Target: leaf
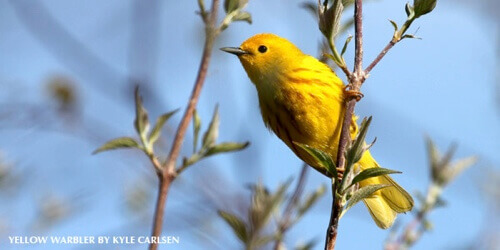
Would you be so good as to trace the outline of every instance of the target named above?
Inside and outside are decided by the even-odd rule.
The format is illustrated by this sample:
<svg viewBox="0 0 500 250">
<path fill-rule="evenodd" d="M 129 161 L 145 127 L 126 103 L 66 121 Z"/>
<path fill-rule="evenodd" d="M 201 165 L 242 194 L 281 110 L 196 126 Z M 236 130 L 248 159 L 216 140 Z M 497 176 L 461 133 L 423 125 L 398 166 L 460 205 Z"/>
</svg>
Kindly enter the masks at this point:
<svg viewBox="0 0 500 250">
<path fill-rule="evenodd" d="M 146 133 L 148 132 L 149 128 L 149 123 L 147 110 L 143 107 L 142 100 L 142 99 L 139 93 L 139 88 L 138 85 L 135 89 L 135 98 L 136 116 L 134 121 L 134 125 L 137 132 L 140 137 L 142 142 L 144 143 L 146 138 Z"/>
<path fill-rule="evenodd" d="M 376 168 L 370 168 L 366 169 L 354 177 L 351 183 L 344 191 L 346 190 L 353 185 L 357 183 L 366 179 L 384 175 L 399 173 L 403 173 L 402 172 L 384 168 L 374 167 Z"/>
<path fill-rule="evenodd" d="M 399 31 L 398 30 L 398 26 L 396 22 L 392 20 L 389 19 L 389 21 L 392 25 L 394 28 L 395 32 Z"/>
<path fill-rule="evenodd" d="M 409 19 L 413 17 L 415 13 L 414 11 L 414 7 L 409 4 L 411 3 L 407 2 L 405 6 L 405 11 L 407 15 L 407 16 Z"/>
<path fill-rule="evenodd" d="M 250 24 L 252 24 L 252 18 L 250 13 L 248 12 L 240 11 L 233 17 L 233 21 L 244 21 Z"/>
<path fill-rule="evenodd" d="M 227 142 L 225 143 L 221 143 L 209 148 L 205 155 L 206 156 L 210 156 L 212 155 L 226 152 L 239 151 L 247 147 L 250 143 L 249 142 L 241 143 Z"/>
<path fill-rule="evenodd" d="M 148 137 L 149 145 L 155 145 L 153 144 L 157 141 L 161 134 L 161 131 L 166 121 L 180 109 L 176 109 L 176 110 L 166 113 L 158 117 L 154 127 Z"/>
<path fill-rule="evenodd" d="M 193 131 L 194 135 L 193 144 L 193 152 L 194 154 L 197 150 L 198 141 L 199 137 L 199 134 L 201 126 L 201 120 L 196 109 L 195 109 L 193 113 Z"/>
<path fill-rule="evenodd" d="M 334 0 L 332 5 L 325 10 L 324 6 L 320 11 L 319 20 L 319 27 L 320 29 L 327 39 L 334 39 L 338 33 L 340 25 L 340 21 L 343 9 L 343 5 L 341 0 Z"/>
<path fill-rule="evenodd" d="M 365 150 L 364 149 L 364 144 L 366 135 L 370 124 L 372 119 L 371 115 L 370 117 L 366 118 L 364 118 L 361 124 L 359 132 L 356 138 L 353 142 L 351 147 L 349 149 L 346 154 L 346 162 L 347 160 L 346 168 L 345 172 L 348 173 L 353 165 L 358 162 L 361 158 Z"/>
<path fill-rule="evenodd" d="M 320 150 L 311 147 L 305 144 L 298 143 L 294 142 L 294 144 L 298 146 L 308 153 L 308 154 L 321 164 L 328 172 L 333 177 L 337 177 L 337 171 L 336 166 L 332 159 L 330 155 Z"/>
<path fill-rule="evenodd" d="M 219 120 L 218 105 L 217 105 L 214 112 L 211 123 L 210 123 L 209 127 L 205 133 L 202 140 L 202 144 L 204 148 L 208 148 L 214 145 L 218 136 L 219 122 Z"/>
<path fill-rule="evenodd" d="M 292 177 L 284 183 L 279 185 L 279 186 L 275 192 L 271 194 L 261 185 L 259 184 L 254 187 L 254 191 L 252 201 L 250 216 L 252 224 L 254 230 L 258 230 L 267 224 L 273 212 L 283 201 L 285 196 L 286 191 L 292 182 Z"/>
<path fill-rule="evenodd" d="M 436 6 L 437 2 L 437 0 L 414 0 L 413 7 L 414 12 L 415 14 L 415 18 L 417 18 L 421 16 L 431 12 Z"/>
<path fill-rule="evenodd" d="M 140 147 L 137 141 L 136 142 L 133 138 L 127 137 L 120 137 L 107 142 L 102 146 L 94 151 L 92 154 L 96 154 L 105 151 L 123 148 L 129 148 L 133 147 L 138 148 Z"/>
<path fill-rule="evenodd" d="M 436 180 L 439 178 L 439 174 L 441 170 L 444 166 L 441 163 L 441 154 L 434 143 L 430 137 L 426 137 L 427 153 L 428 151 L 429 162 L 431 170 L 431 174 L 432 180 Z"/>
<path fill-rule="evenodd" d="M 375 185 L 371 185 L 363 187 L 355 191 L 352 195 L 348 201 L 348 203 L 344 211 L 346 212 L 353 206 L 360 201 L 365 198 L 367 198 L 373 194 L 375 192 L 381 189 L 392 185 L 381 184 L 377 184 Z"/>
<path fill-rule="evenodd" d="M 444 171 L 443 176 L 444 174 L 443 179 L 445 179 L 444 185 L 445 184 L 446 184 L 450 182 L 450 181 L 454 179 L 465 170 L 470 167 L 474 165 L 477 161 L 479 159 L 475 156 L 471 156 L 471 157 L 464 158 L 456 161 Z"/>
<path fill-rule="evenodd" d="M 239 5 L 239 0 L 225 0 L 224 3 L 224 9 L 226 13 L 230 13 L 235 10 L 238 9 Z"/>
<path fill-rule="evenodd" d="M 298 217 L 302 216 L 304 214 L 318 201 L 320 197 L 324 195 L 326 190 L 326 186 L 323 184 L 315 191 L 307 195 L 304 202 L 298 207 L 298 212 L 297 210 Z"/>
<path fill-rule="evenodd" d="M 349 35 L 346 40 L 341 52 L 341 56 L 343 56 L 346 51 L 348 45 L 352 39 L 354 37 L 351 35 Z"/>
<path fill-rule="evenodd" d="M 225 221 L 232 229 L 235 234 L 242 242 L 246 243 L 247 241 L 247 230 L 244 222 L 239 218 L 237 216 L 230 213 L 219 210 L 218 213 L 221 218 L 225 220 Z"/>
</svg>

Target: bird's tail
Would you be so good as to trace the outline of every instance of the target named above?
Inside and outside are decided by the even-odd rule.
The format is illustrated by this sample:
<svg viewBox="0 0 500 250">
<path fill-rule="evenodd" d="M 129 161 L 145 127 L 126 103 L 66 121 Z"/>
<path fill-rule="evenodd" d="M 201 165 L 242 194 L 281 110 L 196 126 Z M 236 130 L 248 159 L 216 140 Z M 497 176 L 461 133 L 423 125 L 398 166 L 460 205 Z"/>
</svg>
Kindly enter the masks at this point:
<svg viewBox="0 0 500 250">
<path fill-rule="evenodd" d="M 378 190 L 369 197 L 364 199 L 364 202 L 377 225 L 381 228 L 385 229 L 390 227 L 393 223 L 396 217 L 397 213 L 403 213 L 411 210 L 414 204 L 412 197 L 399 185 L 390 177 L 386 175 L 366 179 L 358 184 L 360 187 L 377 184 L 386 184 L 391 186 Z M 358 164 L 362 170 L 375 167 L 380 167 L 371 155 L 369 151 L 366 151 L 362 157 Z"/>
</svg>

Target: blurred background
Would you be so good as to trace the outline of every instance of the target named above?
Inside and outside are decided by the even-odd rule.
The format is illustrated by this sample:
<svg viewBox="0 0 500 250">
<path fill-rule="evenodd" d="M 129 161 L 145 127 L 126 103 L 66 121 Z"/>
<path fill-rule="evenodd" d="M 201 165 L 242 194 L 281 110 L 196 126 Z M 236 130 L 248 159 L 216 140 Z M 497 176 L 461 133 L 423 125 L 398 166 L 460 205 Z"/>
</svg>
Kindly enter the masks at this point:
<svg viewBox="0 0 500 250">
<path fill-rule="evenodd" d="M 108 140 L 121 136 L 135 136 L 133 87 L 139 85 L 151 119 L 176 108 L 184 109 L 195 79 L 203 46 L 204 32 L 196 1 L 87 0 L 83 1 L 50 0 L 46 1 L 0 0 L 0 212 L 0 249 L 27 247 L 8 244 L 8 236 L 51 235 L 149 235 L 157 187 L 154 171 L 147 158 L 137 150 L 120 150 L 92 156 L 91 152 Z M 480 161 L 455 180 L 443 194 L 446 206 L 430 213 L 433 229 L 418 241 L 413 249 L 499 249 L 500 226 L 500 101 L 498 28 L 500 4 L 494 0 L 470 1 L 440 0 L 434 12 L 417 20 L 408 31 L 423 39 L 406 39 L 394 47 L 372 72 L 362 89 L 366 97 L 356 106 L 359 117 L 374 116 L 368 137 L 378 139 L 371 152 L 383 167 L 404 171 L 394 178 L 410 192 L 425 192 L 429 181 L 429 170 L 424 137 L 431 136 L 442 151 L 455 142 L 458 146 L 456 158 L 477 155 Z M 247 10 L 252 14 L 253 24 L 233 23 L 218 39 L 198 108 L 204 131 L 210 121 L 215 105 L 219 104 L 221 123 L 219 141 L 251 141 L 250 147 L 240 152 L 215 156 L 190 167 L 173 185 L 167 204 L 164 235 L 180 236 L 181 244 L 162 247 L 172 249 L 232 249 L 242 247 L 229 228 L 218 216 L 216 210 L 243 211 L 250 201 L 249 184 L 260 182 L 271 190 L 300 172 L 301 163 L 288 148 L 265 128 L 259 113 L 256 92 L 237 59 L 216 49 L 227 46 L 236 46 L 255 33 L 271 32 L 287 38 L 308 54 L 319 56 L 322 36 L 312 15 L 300 5 L 306 0 L 250 0 Z M 365 65 L 370 63 L 391 38 L 393 31 L 388 19 L 401 23 L 405 20 L 404 1 L 366 1 L 364 11 Z M 377 228 L 364 206 L 358 205 L 340 221 L 338 249 L 382 249 L 389 232 Z M 284 241 L 290 249 L 298 243 L 316 239 L 315 249 L 322 249 L 332 201 L 327 193 L 287 235 Z M 157 151 L 165 157 L 180 117 L 180 112 L 169 121 Z M 307 192 L 330 180 L 310 170 L 305 187 Z M 89 248 L 83 245 L 34 245 L 31 249 Z M 190 127 L 180 156 L 188 156 L 192 148 L 192 131 Z M 353 65 L 353 44 L 345 55 L 348 65 Z M 401 226 L 411 220 L 413 215 L 409 213 L 398 217 Z M 146 245 L 119 245 L 119 249 L 144 249 Z M 116 249 L 117 245 L 98 245 L 99 249 Z M 337 40 L 342 44 L 351 29 Z"/>
</svg>

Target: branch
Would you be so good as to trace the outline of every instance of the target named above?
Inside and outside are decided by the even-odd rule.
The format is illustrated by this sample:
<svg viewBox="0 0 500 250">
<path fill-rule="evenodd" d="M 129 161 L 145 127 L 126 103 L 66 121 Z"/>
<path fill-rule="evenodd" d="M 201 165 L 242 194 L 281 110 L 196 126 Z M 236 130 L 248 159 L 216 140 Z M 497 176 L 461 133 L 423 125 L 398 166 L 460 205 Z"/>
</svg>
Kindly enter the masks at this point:
<svg viewBox="0 0 500 250">
<path fill-rule="evenodd" d="M 307 164 L 304 163 L 301 170 L 297 184 L 292 196 L 289 201 L 284 211 L 283 217 L 279 224 L 278 229 L 278 238 L 273 249 L 277 250 L 281 248 L 280 247 L 282 241 L 282 237 L 289 228 L 290 226 L 290 221 L 292 214 L 293 208 L 297 203 L 298 200 L 302 194 L 305 184 L 306 177 L 308 168 Z"/>
<path fill-rule="evenodd" d="M 355 65 L 351 77 L 348 76 L 350 91 L 359 92 L 361 86 L 365 79 L 365 73 L 362 68 L 363 53 L 362 42 L 362 0 L 356 0 L 355 3 L 354 15 L 355 23 Z M 337 166 L 340 168 L 344 168 L 345 162 L 344 154 L 346 150 L 347 145 L 350 140 L 350 126 L 354 113 L 354 109 L 356 102 L 355 96 L 346 97 L 347 102 L 343 120 L 337 156 Z M 338 224 L 343 208 L 341 203 L 342 201 L 336 197 L 338 181 L 333 181 L 332 189 L 333 197 L 332 207 L 329 225 L 327 231 L 325 246 L 325 249 L 330 250 L 334 250 L 338 231 Z M 337 179 L 337 176 L 332 177 Z"/>
<path fill-rule="evenodd" d="M 215 39 L 219 32 L 219 30 L 215 28 L 217 17 L 217 11 L 219 4 L 219 0 L 213 0 L 208 23 L 206 23 L 206 35 L 202 57 L 197 76 L 186 110 L 177 130 L 176 135 L 172 144 L 171 150 L 166 161 L 158 175 L 159 179 L 159 189 L 155 211 L 152 235 L 152 237 L 159 237 L 162 230 L 165 205 L 170 185 L 176 176 L 175 171 L 175 164 L 180 152 L 183 141 L 197 103 L 205 80 Z M 148 249 L 156 250 L 158 246 L 157 243 L 151 243 Z"/>
<path fill-rule="evenodd" d="M 379 54 L 374 60 L 365 70 L 365 74 L 368 75 L 370 72 L 379 62 L 387 53 L 398 41 L 396 41 L 393 39 L 391 39 L 391 40 Z"/>
</svg>

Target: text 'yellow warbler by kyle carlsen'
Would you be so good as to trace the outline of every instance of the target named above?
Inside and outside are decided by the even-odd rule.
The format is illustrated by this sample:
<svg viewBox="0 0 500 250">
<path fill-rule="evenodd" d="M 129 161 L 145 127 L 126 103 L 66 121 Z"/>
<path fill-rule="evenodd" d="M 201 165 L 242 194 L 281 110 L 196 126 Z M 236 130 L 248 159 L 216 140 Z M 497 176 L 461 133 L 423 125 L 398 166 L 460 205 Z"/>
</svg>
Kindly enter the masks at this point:
<svg viewBox="0 0 500 250">
<path fill-rule="evenodd" d="M 249 77 L 255 85 L 257 90 L 262 117 L 267 127 L 271 129 L 298 157 L 323 174 L 328 175 L 326 170 L 307 153 L 294 143 L 305 144 L 330 154 L 332 159 L 336 159 L 340 134 L 344 112 L 344 86 L 341 80 L 335 74 L 330 67 L 311 56 L 304 54 L 293 44 L 284 38 L 271 34 L 258 34 L 243 42 L 239 48 L 233 47 L 222 48 L 223 51 L 237 55 Z M 385 229 L 392 225 L 398 213 L 406 212 L 412 209 L 413 201 L 410 195 L 389 176 L 385 175 L 364 180 L 359 183 L 360 187 L 377 184 L 387 184 L 391 186 L 378 190 L 364 201 L 377 225 Z M 367 150 L 355 166 L 360 170 L 379 166 Z M 355 136 L 357 132 L 356 120 L 351 125 L 351 137 Z"/>
</svg>

